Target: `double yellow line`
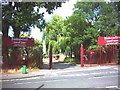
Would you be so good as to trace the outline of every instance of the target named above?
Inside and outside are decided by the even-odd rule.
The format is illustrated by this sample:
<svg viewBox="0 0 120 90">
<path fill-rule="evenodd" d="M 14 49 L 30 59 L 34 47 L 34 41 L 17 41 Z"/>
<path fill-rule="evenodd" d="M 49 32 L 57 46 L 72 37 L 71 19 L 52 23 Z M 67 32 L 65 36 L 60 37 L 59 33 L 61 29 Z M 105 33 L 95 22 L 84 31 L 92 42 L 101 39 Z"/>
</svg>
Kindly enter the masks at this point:
<svg viewBox="0 0 120 90">
<path fill-rule="evenodd" d="M 35 78 L 40 78 L 40 76 L 45 76 L 43 75 L 39 75 L 37 76 L 25 77 L 21 78 L 9 79 L 4 79 L 0 80 L 0 82 L 5 82 L 14 81 L 21 80 L 25 80 L 34 79 L 32 78 L 37 79 Z"/>
<path fill-rule="evenodd" d="M 20 79 L 6 79 L 0 80 L 0 82 L 7 82 L 12 81 L 23 80 L 28 79 L 26 78 L 22 78 Z"/>
</svg>

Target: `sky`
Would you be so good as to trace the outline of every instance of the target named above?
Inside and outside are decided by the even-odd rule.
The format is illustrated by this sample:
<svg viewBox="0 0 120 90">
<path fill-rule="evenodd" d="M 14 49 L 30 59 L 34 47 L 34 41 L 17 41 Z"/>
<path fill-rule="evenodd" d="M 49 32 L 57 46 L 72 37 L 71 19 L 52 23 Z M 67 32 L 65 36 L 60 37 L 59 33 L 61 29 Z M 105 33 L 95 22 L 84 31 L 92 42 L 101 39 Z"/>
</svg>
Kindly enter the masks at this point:
<svg viewBox="0 0 120 90">
<path fill-rule="evenodd" d="M 76 0 L 68 0 L 70 1 L 66 1 L 66 3 L 62 3 L 62 7 L 57 8 L 54 12 L 54 14 L 61 15 L 59 16 L 63 17 L 64 20 L 66 17 L 67 16 L 71 16 L 73 12 L 72 9 L 74 8 L 74 4 L 78 1 Z M 46 17 L 44 18 L 49 20 L 50 19 L 52 15 L 47 14 L 44 16 Z"/>
<path fill-rule="evenodd" d="M 67 16 L 71 16 L 73 12 L 72 8 L 73 9 L 74 8 L 74 4 L 78 1 L 76 0 L 68 0 L 70 1 L 66 1 L 66 3 L 62 3 L 62 6 L 53 11 L 53 14 L 49 14 L 44 10 L 46 9 L 42 9 L 39 11 L 46 13 L 44 14 L 44 18 L 46 21 L 50 21 L 52 18 L 51 17 L 56 14 L 57 15 L 61 16 L 64 20 Z M 41 30 L 40 29 L 36 27 L 34 29 L 32 26 L 31 30 L 32 29 L 31 33 L 31 37 L 39 40 L 42 41 L 42 37 L 43 33 L 39 31 Z M 8 33 L 10 37 L 13 37 L 13 33 L 12 30 L 14 30 L 10 27 L 9 33 Z"/>
<path fill-rule="evenodd" d="M 67 16 L 71 16 L 73 12 L 72 8 L 73 9 L 74 8 L 74 4 L 78 1 L 81 1 L 79 0 L 68 0 L 70 1 L 66 1 L 66 3 L 62 3 L 62 7 L 60 7 L 53 11 L 53 14 L 49 14 L 44 10 L 46 9 L 42 9 L 39 11 L 46 13 L 44 14 L 44 18 L 46 21 L 50 21 L 52 18 L 51 17 L 56 14 L 57 15 L 61 16 L 64 20 Z M 40 29 L 36 27 L 34 29 L 32 26 L 31 30 L 32 28 L 31 37 L 37 39 L 38 39 L 42 41 L 42 35 L 43 35 L 41 31 L 40 33 Z M 13 36 L 12 28 L 10 32 L 9 30 L 9 36 Z M 108 0 L 107 0 L 105 1 L 110 1 Z"/>
<path fill-rule="evenodd" d="M 73 9 L 74 8 L 74 4 L 78 1 L 76 0 L 68 0 L 70 1 L 66 1 L 66 3 L 62 3 L 62 6 L 53 11 L 53 15 L 52 13 L 51 15 L 46 12 L 45 9 L 41 9 L 40 11 L 45 13 L 44 15 L 44 19 L 47 21 L 50 21 L 52 18 L 51 17 L 56 14 L 57 15 L 61 16 L 64 20 L 67 16 L 71 16 L 73 12 L 72 8 Z M 40 29 L 36 27 L 34 29 L 32 26 L 31 31 L 32 29 L 31 34 L 31 38 L 37 39 L 41 41 L 42 41 L 42 37 L 43 33 L 39 31 L 41 30 Z M 13 37 L 13 30 L 10 26 L 10 29 L 8 35 L 11 37 Z M 45 41 L 43 41 L 43 52 L 46 53 L 46 50 Z"/>
<path fill-rule="evenodd" d="M 70 0 L 65 3 L 62 3 L 62 7 L 60 7 L 53 11 L 53 15 L 52 13 L 51 15 L 46 12 L 45 11 L 45 9 L 40 10 L 43 12 L 43 11 L 45 12 L 44 16 L 44 18 L 46 21 L 50 21 L 52 16 L 55 14 L 61 16 L 64 20 L 67 16 L 71 16 L 73 12 L 72 8 L 73 9 L 74 8 L 74 4 L 78 1 L 76 0 Z M 43 35 L 41 31 L 40 33 L 40 29 L 36 27 L 34 28 L 30 28 L 32 29 L 31 36 L 32 37 L 36 39 L 42 40 L 42 35 Z"/>
</svg>

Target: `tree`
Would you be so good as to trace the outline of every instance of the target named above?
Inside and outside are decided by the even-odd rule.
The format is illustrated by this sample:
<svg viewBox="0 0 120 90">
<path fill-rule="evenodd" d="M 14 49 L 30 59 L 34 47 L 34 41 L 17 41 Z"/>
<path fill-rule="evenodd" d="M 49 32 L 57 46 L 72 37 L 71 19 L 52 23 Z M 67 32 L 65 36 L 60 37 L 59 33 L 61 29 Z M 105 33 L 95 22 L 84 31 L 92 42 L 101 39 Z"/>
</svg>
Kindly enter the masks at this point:
<svg viewBox="0 0 120 90">
<path fill-rule="evenodd" d="M 31 64 L 35 67 L 42 68 L 43 66 L 43 51 L 42 53 L 43 48 L 42 41 L 41 41 L 37 39 L 35 39 L 35 46 L 32 48 L 30 48 L 29 53 L 30 56 L 31 54 L 30 58 L 31 56 L 33 63 Z"/>
<path fill-rule="evenodd" d="M 61 20 L 61 17 L 55 15 L 54 17 L 53 15 L 53 20 L 47 23 L 45 34 L 46 38 L 46 42 L 48 49 L 51 42 L 53 45 L 53 49 L 54 53 L 59 53 L 60 51 L 59 52 L 60 48 L 63 53 L 64 53 L 67 51 L 74 53 L 76 58 L 79 58 L 80 52 L 79 53 L 80 44 L 84 44 L 84 48 L 88 49 L 91 48 L 95 48 L 99 47 L 97 44 L 97 38 L 100 36 L 107 36 L 118 35 L 119 30 L 118 29 L 119 24 L 118 20 L 118 16 L 117 5 L 116 7 L 113 3 L 99 2 L 92 3 L 88 2 L 77 2 L 75 5 L 73 10 L 74 10 L 73 14 L 65 19 L 66 20 Z"/>
<path fill-rule="evenodd" d="M 63 23 L 60 21 L 62 21 L 62 17 L 58 16 L 59 15 L 54 15 L 52 18 L 54 19 L 51 21 L 46 23 L 46 29 L 44 31 L 44 37 L 46 37 L 46 44 L 48 48 L 48 53 L 49 51 L 49 47 L 51 43 L 53 46 L 53 53 L 56 53 L 54 52 L 58 53 L 60 48 L 58 47 L 60 46 L 58 42 L 58 37 L 59 37 L 61 33 L 61 29 L 63 29 L 61 27 Z"/>
<path fill-rule="evenodd" d="M 46 8 L 46 10 L 50 15 L 53 12 L 54 8 L 60 7 L 61 6 L 61 2 L 47 2 L 49 3 L 45 2 L 10 2 L 6 5 L 3 5 L 2 8 L 2 21 L 3 25 L 2 23 L 3 31 L 2 29 L 3 35 L 4 36 L 8 36 L 8 30 L 9 26 L 12 26 L 14 32 L 14 36 L 17 37 L 19 37 L 20 33 L 20 31 L 29 31 L 30 29 L 30 27 L 37 25 L 37 27 L 41 28 L 40 29 L 44 27 L 45 27 L 45 20 L 43 19 L 44 15 L 43 11 L 41 14 L 39 10 L 41 9 L 39 8 Z M 39 23 L 42 22 L 42 24 Z M 37 10 L 34 9 L 36 8 Z"/>
<path fill-rule="evenodd" d="M 45 26 L 44 13 L 39 11 L 41 7 L 42 8 L 45 8 L 48 13 L 51 14 L 55 8 L 60 7 L 61 7 L 61 2 L 47 2 L 49 3 L 45 2 L 10 2 L 6 5 L 2 5 L 2 29 L 3 37 L 8 37 L 8 30 L 10 26 L 13 28 L 14 33 L 14 37 L 19 37 L 21 31 L 25 32 L 30 31 L 30 27 L 35 26 L 36 26 L 41 29 L 42 28 L 46 27 Z M 3 45 L 2 53 L 3 55 L 3 61 L 7 61 L 7 65 L 9 63 L 8 48 Z M 36 7 L 36 11 L 35 9 Z"/>
<path fill-rule="evenodd" d="M 101 6 L 101 8 L 98 14 L 99 16 L 99 21 L 101 21 L 96 23 L 99 27 L 100 32 L 100 36 L 106 36 L 119 35 L 118 25 L 119 27 L 118 16 L 117 7 L 112 4 L 114 3 L 107 3 L 109 4 L 103 3 Z"/>
<path fill-rule="evenodd" d="M 34 40 L 35 44 L 34 47 L 25 47 L 21 48 L 24 49 L 26 51 L 28 59 L 31 58 L 32 60 L 31 59 L 32 64 L 28 62 L 30 61 L 28 60 L 27 59 L 29 67 L 34 66 L 35 67 L 42 68 L 43 64 L 43 51 L 42 53 L 43 48 L 42 41 L 41 41 L 37 39 Z M 30 33 L 29 33 L 25 35 L 23 34 L 21 34 L 20 37 L 25 38 L 29 38 L 30 37 Z"/>
<path fill-rule="evenodd" d="M 119 34 L 118 25 L 119 27 L 118 20 L 118 15 L 117 8 L 113 3 L 99 2 L 94 3 L 82 2 L 77 2 L 74 7 L 74 11 L 72 15 L 73 16 L 68 17 L 67 20 L 66 26 L 67 31 L 71 33 L 70 37 L 72 37 L 71 39 L 73 51 L 74 52 L 76 57 L 78 58 L 79 56 L 79 48 L 81 43 L 85 44 L 84 45 L 84 48 L 91 48 L 91 46 L 95 47 L 95 44 L 97 47 L 97 38 L 100 36 L 108 36 L 117 35 Z"/>
<path fill-rule="evenodd" d="M 48 53 L 49 51 L 49 47 L 51 43 L 53 46 L 53 52 L 54 54 L 63 53 L 68 53 L 69 49 L 70 51 L 69 43 L 70 39 L 69 34 L 70 33 L 66 32 L 66 28 L 64 24 L 65 21 L 58 15 L 55 15 L 53 16 L 51 21 L 47 22 L 46 27 L 46 29 L 44 31 L 44 38 L 46 42 L 48 52 L 47 50 Z"/>
</svg>

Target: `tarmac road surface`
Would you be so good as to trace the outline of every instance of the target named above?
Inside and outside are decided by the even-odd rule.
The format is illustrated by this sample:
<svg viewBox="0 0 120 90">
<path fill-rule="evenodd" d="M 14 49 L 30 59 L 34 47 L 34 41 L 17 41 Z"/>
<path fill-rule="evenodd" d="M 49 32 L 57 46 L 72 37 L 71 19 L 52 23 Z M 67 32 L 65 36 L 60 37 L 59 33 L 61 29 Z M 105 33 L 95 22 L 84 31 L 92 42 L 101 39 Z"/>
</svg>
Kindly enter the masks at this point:
<svg viewBox="0 0 120 90">
<path fill-rule="evenodd" d="M 8 80 L 2 81 L 2 87 L 5 88 L 31 88 L 35 90 L 38 90 L 42 88 L 104 88 L 99 90 L 108 90 L 108 87 L 111 90 L 118 90 L 119 88 L 119 77 L 120 79 L 119 67 L 117 66 L 109 66 L 87 67 L 81 68 L 77 65 L 74 66 L 71 66 L 67 68 L 57 69 L 59 68 L 55 69 L 49 70 L 50 71 L 42 76 L 39 76 L 28 78 Z M 93 90 L 95 89 L 90 89 Z"/>
</svg>

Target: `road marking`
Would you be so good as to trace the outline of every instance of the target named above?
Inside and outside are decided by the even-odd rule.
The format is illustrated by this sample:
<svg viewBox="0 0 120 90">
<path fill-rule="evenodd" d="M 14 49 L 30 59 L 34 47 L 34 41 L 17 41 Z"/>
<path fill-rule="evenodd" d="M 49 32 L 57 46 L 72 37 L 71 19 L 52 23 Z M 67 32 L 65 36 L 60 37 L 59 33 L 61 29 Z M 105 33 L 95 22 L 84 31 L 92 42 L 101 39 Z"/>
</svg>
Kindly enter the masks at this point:
<svg viewBox="0 0 120 90">
<path fill-rule="evenodd" d="M 113 66 L 109 67 L 105 66 L 101 67 L 102 66 L 98 66 L 96 67 L 88 67 L 78 68 L 77 66 L 76 70 L 72 68 L 69 68 L 65 70 L 59 70 L 61 71 L 57 72 L 58 74 L 62 72 L 62 73 L 65 72 L 80 71 L 87 71 L 92 70 L 90 71 L 95 70 L 110 69 L 111 67 L 116 68 L 118 67 Z"/>
<path fill-rule="evenodd" d="M 115 76 L 111 75 L 113 76 L 98 76 L 90 78 L 87 79 L 96 79 L 107 78 L 114 77 L 118 77 L 118 75 L 113 75 Z"/>
<path fill-rule="evenodd" d="M 11 79 L 9 80 L 0 80 L 2 82 L 6 82 L 19 80 L 25 80 L 23 79 Z"/>
<path fill-rule="evenodd" d="M 73 73 L 73 74 L 66 74 L 66 75 L 62 75 L 58 77 L 75 77 L 75 76 L 102 75 L 102 74 L 113 74 L 116 73 L 118 76 L 119 72 L 79 73 L 79 74 L 75 74 Z M 118 73 L 118 74 L 117 73 Z"/>
<path fill-rule="evenodd" d="M 87 68 L 85 67 L 77 70 L 73 70 L 67 71 L 70 69 L 64 70 L 66 71 L 62 70 L 63 71 L 60 70 L 59 72 L 55 72 L 55 74 L 51 73 L 50 75 L 54 76 L 52 75 L 61 77 L 65 76 L 67 77 L 70 76 L 82 76 L 93 75 L 106 74 L 111 74 L 109 73 L 113 74 L 111 73 L 116 73 L 120 74 L 118 71 L 110 72 L 106 72 L 92 73 L 84 73 L 74 74 L 74 72 L 73 73 L 72 75 L 68 74 L 69 75 L 58 75 L 64 73 L 64 72 L 68 73 L 74 71 L 82 71 L 92 70 L 105 69 L 112 68 L 110 67 L 96 67 L 98 68 L 93 67 Z M 0 80 L 0 82 L 16 81 L 19 80 L 27 80 L 41 78 L 37 76 L 38 77 L 32 77 L 17 79 L 10 79 L 10 80 L 8 79 L 4 80 L 6 79 Z M 112 67 L 115 69 L 117 69 L 117 67 Z"/>
<path fill-rule="evenodd" d="M 7 80 L 3 79 L 5 80 L 0 80 L 0 82 L 6 82 L 13 81 L 22 80 L 26 80 L 37 79 L 41 77 L 27 77 L 29 78 L 25 78 L 15 79 L 7 79 L 9 80 L 5 79 Z"/>
<path fill-rule="evenodd" d="M 118 68 L 114 68 L 116 70 L 120 70 Z"/>
<path fill-rule="evenodd" d="M 25 84 L 34 83 L 32 82 L 25 82 L 21 83 L 13 83 L 16 84 Z"/>
<path fill-rule="evenodd" d="M 61 82 L 61 80 L 57 79 L 56 80 L 52 80 L 44 81 L 45 82 Z M 62 79 L 62 81 L 66 80 L 70 80 L 68 79 Z"/>
<path fill-rule="evenodd" d="M 75 74 L 73 73 L 72 75 L 68 74 L 67 75 L 62 75 L 58 77 L 72 77 L 72 76 L 75 77 L 75 76 L 88 76 L 88 75 L 112 74 L 112 73 L 118 73 L 119 74 L 118 70 L 117 72 L 99 72 L 99 73 L 87 73 L 86 75 L 85 73 Z M 31 79 L 37 79 L 41 77 L 22 78 L 22 79 L 0 80 L 1 82 L 8 82 L 8 81 L 17 81 L 17 80 L 31 80 Z M 58 76 L 59 75 L 58 73 L 54 75 L 54 76 Z M 53 75 L 52 75 L 53 76 Z"/>
<path fill-rule="evenodd" d="M 34 83 L 32 82 L 24 82 L 20 83 L 13 83 L 16 84 L 27 84 Z M 40 82 L 33 82 L 35 83 L 40 83 L 45 81 L 38 81 Z"/>
<path fill-rule="evenodd" d="M 105 88 L 118 88 L 118 86 L 108 86 Z"/>
<path fill-rule="evenodd" d="M 50 80 L 42 81 L 35 82 L 33 83 L 38 83 L 47 82 L 51 82 L 62 81 L 58 79 L 52 80 L 54 79 Z M 23 82 L 21 83 L 13 83 L 16 84 L 29 84 L 34 82 Z M 64 80 L 69 80 L 67 79 L 61 79 Z"/>
<path fill-rule="evenodd" d="M 87 74 L 81 73 L 80 74 L 76 74 L 68 75 L 70 74 L 66 75 L 61 75 L 61 77 L 71 77 L 74 76 L 72 77 L 79 76 L 87 76 L 91 74 Z"/>
</svg>

